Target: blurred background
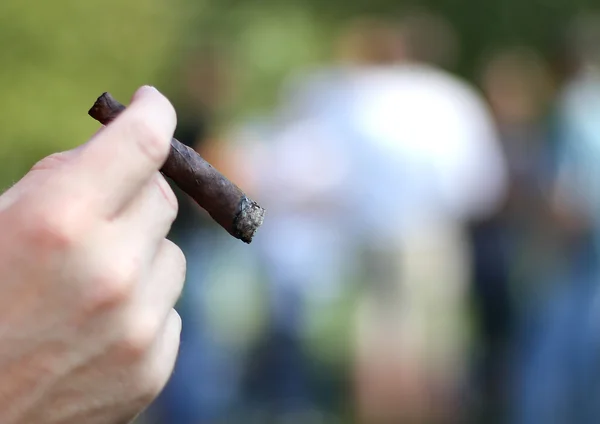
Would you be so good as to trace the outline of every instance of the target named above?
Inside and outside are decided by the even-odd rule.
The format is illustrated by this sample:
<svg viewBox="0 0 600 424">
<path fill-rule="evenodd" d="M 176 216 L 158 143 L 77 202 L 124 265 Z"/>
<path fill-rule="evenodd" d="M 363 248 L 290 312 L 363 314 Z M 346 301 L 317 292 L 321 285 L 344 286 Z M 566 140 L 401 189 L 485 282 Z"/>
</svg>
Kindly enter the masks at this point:
<svg viewBox="0 0 600 424">
<path fill-rule="evenodd" d="M 304 424 L 599 423 L 600 417 L 600 152 L 600 1 L 596 0 L 369 0 L 218 0 L 104 0 L 100 2 L 3 0 L 0 4 L 0 189 L 11 186 L 42 156 L 86 142 L 99 125 L 86 114 L 96 98 L 106 90 L 125 103 L 141 84 L 155 85 L 171 99 L 178 111 L 177 139 L 193 147 L 269 211 L 251 246 L 232 238 L 180 193 L 180 213 L 169 236 L 185 251 L 188 261 L 187 286 L 177 308 L 184 320 L 179 361 L 167 388 L 139 420 L 143 424 L 299 423 Z"/>
</svg>

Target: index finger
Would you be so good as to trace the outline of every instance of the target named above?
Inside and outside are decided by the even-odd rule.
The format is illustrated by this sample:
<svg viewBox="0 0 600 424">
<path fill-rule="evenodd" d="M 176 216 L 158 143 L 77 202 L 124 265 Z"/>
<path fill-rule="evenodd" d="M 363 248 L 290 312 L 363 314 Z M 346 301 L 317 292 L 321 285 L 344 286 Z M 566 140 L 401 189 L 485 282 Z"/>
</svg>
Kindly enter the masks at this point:
<svg viewBox="0 0 600 424">
<path fill-rule="evenodd" d="M 104 215 L 113 216 L 129 204 L 162 166 L 168 157 L 170 149 L 170 142 L 176 127 L 176 115 L 173 106 L 162 94 L 152 87 L 144 86 L 137 90 L 130 105 L 112 122 L 93 138 L 73 162 L 71 171 L 78 184 L 83 185 L 83 191 L 91 204 L 90 206 Z"/>
</svg>

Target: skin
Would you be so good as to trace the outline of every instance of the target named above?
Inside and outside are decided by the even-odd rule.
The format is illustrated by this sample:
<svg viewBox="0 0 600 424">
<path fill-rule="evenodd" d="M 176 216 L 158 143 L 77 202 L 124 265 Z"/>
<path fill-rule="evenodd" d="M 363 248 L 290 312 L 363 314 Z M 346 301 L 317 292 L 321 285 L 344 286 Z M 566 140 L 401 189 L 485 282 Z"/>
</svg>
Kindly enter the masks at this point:
<svg viewBox="0 0 600 424">
<path fill-rule="evenodd" d="M 85 144 L 73 150 L 49 156 L 35 165 L 26 176 L 0 197 L 0 421 L 4 424 L 52 424 L 82 422 L 89 424 L 123 424 L 131 421 L 159 395 L 171 375 L 178 351 L 181 321 L 173 307 L 181 293 L 186 269 L 184 254 L 166 236 L 177 213 L 177 198 L 158 171 L 168 156 L 171 138 L 176 127 L 176 114 L 170 102 L 154 88 L 142 87 L 135 94 L 129 107 L 110 126 L 104 127 Z"/>
</svg>

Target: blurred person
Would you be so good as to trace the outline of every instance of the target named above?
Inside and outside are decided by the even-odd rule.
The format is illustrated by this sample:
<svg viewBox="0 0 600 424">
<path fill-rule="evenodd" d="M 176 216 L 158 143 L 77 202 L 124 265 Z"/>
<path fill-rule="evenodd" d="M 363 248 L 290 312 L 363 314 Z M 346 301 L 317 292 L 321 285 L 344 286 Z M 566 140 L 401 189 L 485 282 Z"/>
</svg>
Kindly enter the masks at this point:
<svg viewBox="0 0 600 424">
<path fill-rule="evenodd" d="M 521 310 L 527 310 L 531 299 L 539 293 L 540 285 L 553 270 L 553 259 L 556 255 L 555 240 L 552 236 L 554 224 L 549 213 L 547 190 L 552 181 L 549 169 L 550 147 L 546 118 L 553 90 L 552 79 L 548 65 L 538 53 L 526 47 L 510 47 L 491 52 L 484 62 L 481 72 L 480 83 L 491 108 L 498 131 L 502 150 L 506 160 L 508 176 L 507 196 L 495 214 L 471 224 L 473 264 L 473 294 L 478 318 L 481 348 L 479 380 L 482 385 L 482 413 L 498 422 L 504 422 L 502 417 L 506 414 L 509 371 L 514 334 Z"/>
<path fill-rule="evenodd" d="M 351 25 L 339 41 L 340 60 L 333 65 L 293 77 L 283 89 L 284 98 L 264 145 L 250 149 L 260 154 L 247 173 L 257 175 L 259 195 L 270 215 L 259 242 L 271 292 L 272 340 L 279 340 L 279 348 L 270 348 L 266 369 L 279 379 L 270 393 L 274 393 L 285 411 L 310 408 L 315 401 L 306 377 L 315 366 L 307 356 L 305 347 L 307 315 L 311 304 L 329 309 L 352 286 L 363 287 L 354 321 L 354 352 L 348 352 L 353 363 L 359 418 L 374 423 L 378 415 L 392 422 L 409 417 L 453 422 L 455 403 L 465 379 L 468 336 L 466 293 L 469 264 L 465 225 L 468 220 L 493 212 L 503 195 L 506 174 L 494 124 L 483 99 L 471 86 L 422 59 L 451 63 L 440 51 L 424 49 L 436 42 L 421 39 L 416 24 L 443 22 L 438 16 L 419 14 L 417 19 L 399 23 L 366 19 Z M 443 25 L 438 32 L 444 34 L 449 26 Z"/>
<path fill-rule="evenodd" d="M 438 16 L 421 12 L 398 22 L 400 54 L 386 65 L 375 63 L 358 69 L 352 83 L 347 133 L 354 139 L 357 155 L 353 168 L 362 170 L 352 178 L 357 203 L 353 204 L 358 217 L 353 226 L 361 228 L 360 237 L 364 244 L 360 257 L 366 262 L 363 277 L 370 286 L 357 313 L 357 391 L 362 418 L 368 422 L 464 422 L 470 336 L 468 320 L 468 286 L 470 279 L 470 256 L 467 225 L 471 220 L 485 218 L 500 206 L 504 196 L 506 170 L 495 124 L 483 97 L 471 85 L 441 69 L 454 61 L 437 49 L 434 34 L 446 34 L 444 40 L 455 40 L 450 25 Z M 457 52 L 456 43 L 448 42 L 450 52 Z"/>
<path fill-rule="evenodd" d="M 165 238 L 177 213 L 177 200 L 159 170 L 167 158 L 176 122 L 175 111 L 170 102 L 153 87 L 141 87 L 135 94 L 129 107 L 109 125 L 102 128 L 86 143 L 73 150 L 52 155 L 40 161 L 19 181 L 0 196 L 0 371 L 0 422 L 5 423 L 129 423 L 144 410 L 162 390 L 170 376 L 176 360 L 180 340 L 181 320 L 174 307 L 183 287 L 186 265 L 181 249 Z"/>
<path fill-rule="evenodd" d="M 594 423 L 600 420 L 597 397 L 600 392 L 598 350 L 600 343 L 598 328 L 600 262 L 598 252 L 599 230 L 599 201 L 600 127 L 596 116 L 600 111 L 600 15 L 596 13 L 582 13 L 570 21 L 563 46 L 564 84 L 556 101 L 555 121 L 555 166 L 556 178 L 553 190 L 553 208 L 561 231 L 562 251 L 566 259 L 565 268 L 552 279 L 552 290 L 542 298 L 539 306 L 532 315 L 531 324 L 524 332 L 520 372 L 515 392 L 515 423 Z"/>
<path fill-rule="evenodd" d="M 592 184 L 595 179 L 591 173 L 594 168 L 595 152 L 597 132 L 590 122 L 594 122 L 590 117 L 596 105 L 595 101 L 598 95 L 600 75 L 598 68 L 600 63 L 600 50 L 595 43 L 600 39 L 600 32 L 596 27 L 600 19 L 597 14 L 583 14 L 574 19 L 566 37 L 565 58 L 566 68 L 570 70 L 566 75 L 564 86 L 557 100 L 557 136 L 556 162 L 558 174 L 555 195 L 556 210 L 565 218 L 565 223 L 570 224 L 574 234 L 596 233 L 597 202 L 596 198 L 597 194 Z"/>
</svg>

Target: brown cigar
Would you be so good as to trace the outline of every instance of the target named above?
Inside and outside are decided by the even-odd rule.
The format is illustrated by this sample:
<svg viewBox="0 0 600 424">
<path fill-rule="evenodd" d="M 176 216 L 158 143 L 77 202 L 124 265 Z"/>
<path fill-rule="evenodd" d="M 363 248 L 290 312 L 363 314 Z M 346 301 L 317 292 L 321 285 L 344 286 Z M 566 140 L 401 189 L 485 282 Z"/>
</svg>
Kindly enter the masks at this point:
<svg viewBox="0 0 600 424">
<path fill-rule="evenodd" d="M 213 219 L 233 236 L 247 243 L 251 243 L 254 235 L 263 222 L 265 210 L 254 201 L 248 198 L 243 191 L 230 181 L 205 160 L 194 150 L 172 137 L 170 153 L 166 161 L 160 171 L 169 178 L 184 192 L 188 195 L 200 206 L 208 212 Z M 112 121 L 124 110 L 125 106 L 121 104 L 108 93 L 103 93 L 96 101 L 88 113 L 92 117 L 104 125 L 108 125 Z"/>
</svg>

